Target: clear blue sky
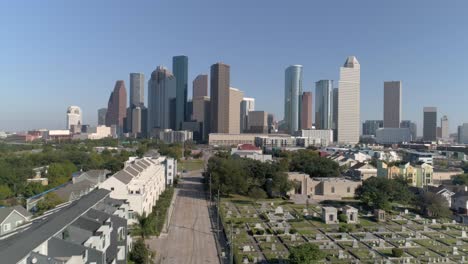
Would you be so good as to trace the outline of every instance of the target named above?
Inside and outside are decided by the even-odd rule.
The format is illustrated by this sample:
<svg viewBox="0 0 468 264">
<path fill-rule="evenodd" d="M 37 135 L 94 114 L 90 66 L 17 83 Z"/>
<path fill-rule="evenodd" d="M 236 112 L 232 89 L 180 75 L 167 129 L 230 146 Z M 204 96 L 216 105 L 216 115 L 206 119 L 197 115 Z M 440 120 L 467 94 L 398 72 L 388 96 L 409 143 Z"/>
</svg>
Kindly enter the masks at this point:
<svg viewBox="0 0 468 264">
<path fill-rule="evenodd" d="M 309 1 L 238 0 L 234 1 L 205 0 L 191 1 L 121 1 L 117 0 L 45 1 L 0 1 L 0 130 L 18 130 L 36 128 L 60 128 L 65 126 L 65 112 L 68 105 L 79 105 L 84 113 L 84 123 L 95 125 L 97 108 L 106 107 L 109 95 L 117 79 L 128 81 L 130 72 L 143 72 L 147 76 L 159 65 L 171 66 L 171 56 L 182 54 L 189 56 L 189 77 L 191 81 L 198 73 L 208 73 L 211 64 L 221 61 L 231 65 L 231 85 L 245 91 L 245 96 L 256 98 L 256 108 L 272 112 L 281 119 L 283 115 L 283 103 L 284 69 L 290 64 L 302 64 L 304 68 L 304 89 L 314 91 L 314 82 L 320 79 L 338 79 L 339 69 L 348 55 L 356 55 L 361 64 L 361 119 L 382 119 L 383 80 L 403 80 L 403 118 L 416 121 L 421 135 L 422 110 L 424 106 L 438 106 L 439 117 L 447 113 L 452 133 L 457 125 L 468 120 L 466 104 L 468 97 L 468 42 L 467 1 L 410 1 L 406 0 L 378 1 Z"/>
</svg>

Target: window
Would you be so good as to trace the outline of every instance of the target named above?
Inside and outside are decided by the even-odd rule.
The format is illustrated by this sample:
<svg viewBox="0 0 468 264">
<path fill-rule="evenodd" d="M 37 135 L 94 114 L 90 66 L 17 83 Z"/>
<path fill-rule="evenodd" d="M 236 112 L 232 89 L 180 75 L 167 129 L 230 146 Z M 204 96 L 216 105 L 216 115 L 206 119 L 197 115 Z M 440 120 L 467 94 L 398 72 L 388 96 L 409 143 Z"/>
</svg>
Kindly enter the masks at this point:
<svg viewBox="0 0 468 264">
<path fill-rule="evenodd" d="M 111 187 L 111 191 L 114 191 L 114 187 Z"/>
<path fill-rule="evenodd" d="M 335 187 L 331 187 L 331 193 L 335 193 Z"/>
<path fill-rule="evenodd" d="M 11 224 L 9 223 L 7 223 L 3 225 L 3 231 L 7 232 L 8 231 L 11 229 Z"/>
<path fill-rule="evenodd" d="M 16 227 L 20 226 L 23 222 L 23 220 L 20 220 L 15 222 Z"/>
<path fill-rule="evenodd" d="M 349 187 L 347 187 L 347 192 L 350 193 L 351 192 L 351 188 Z"/>
<path fill-rule="evenodd" d="M 329 221 L 334 221 L 334 215 L 333 214 L 329 214 Z"/>
</svg>

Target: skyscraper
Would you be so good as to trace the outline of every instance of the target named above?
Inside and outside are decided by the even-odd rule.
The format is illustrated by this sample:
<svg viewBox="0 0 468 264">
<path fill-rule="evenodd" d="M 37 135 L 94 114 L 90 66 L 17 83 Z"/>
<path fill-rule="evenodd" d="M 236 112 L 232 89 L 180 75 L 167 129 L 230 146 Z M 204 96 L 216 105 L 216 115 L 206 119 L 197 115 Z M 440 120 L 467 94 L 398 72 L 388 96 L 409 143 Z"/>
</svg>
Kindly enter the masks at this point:
<svg viewBox="0 0 468 264">
<path fill-rule="evenodd" d="M 240 116 L 241 128 L 240 126 L 241 132 L 245 132 L 248 128 L 248 116 L 250 111 L 254 111 L 255 109 L 255 99 L 253 98 L 244 97 L 241 102 L 240 111 Z"/>
<path fill-rule="evenodd" d="M 284 114 L 284 121 L 287 131 L 291 134 L 299 130 L 300 120 L 300 116 L 299 112 L 301 109 L 302 82 L 302 65 L 293 65 L 288 67 L 285 71 L 285 91 Z"/>
<path fill-rule="evenodd" d="M 401 101 L 402 99 L 401 94 L 402 92 L 401 81 L 385 81 L 384 84 L 384 128 L 399 128 L 401 120 Z"/>
<path fill-rule="evenodd" d="M 135 108 L 135 107 L 144 105 L 144 74 L 140 73 L 130 73 L 130 108 Z"/>
<path fill-rule="evenodd" d="M 468 123 L 463 123 L 462 125 L 458 126 L 458 128 L 457 139 L 458 143 L 463 144 L 468 144 Z"/>
<path fill-rule="evenodd" d="M 227 133 L 232 134 L 239 134 L 241 133 L 240 126 L 241 122 L 240 121 L 240 107 L 243 96 L 243 92 L 238 89 L 230 87 L 229 91 L 228 124 Z"/>
<path fill-rule="evenodd" d="M 417 138 L 417 125 L 409 120 L 402 120 L 400 124 L 400 128 L 409 128 L 410 130 L 411 136 L 413 140 L 416 140 Z"/>
<path fill-rule="evenodd" d="M 217 63 L 212 65 L 210 70 L 211 74 L 210 73 L 211 115 L 211 128 L 213 133 L 228 133 L 229 115 L 229 105 L 230 83 L 230 66 L 226 64 L 221 63 Z"/>
<path fill-rule="evenodd" d="M 315 127 L 318 129 L 332 129 L 333 119 L 333 80 L 321 80 L 316 82 L 315 97 Z"/>
<path fill-rule="evenodd" d="M 72 126 L 81 126 L 82 124 L 82 113 L 80 107 L 76 106 L 69 106 L 67 110 L 67 120 L 66 125 L 67 129 L 71 129 Z"/>
<path fill-rule="evenodd" d="M 210 97 L 204 96 L 193 97 L 193 119 L 198 122 L 202 123 L 202 140 L 205 140 L 204 141 L 208 139 L 208 134 L 209 134 L 211 130 L 210 121 L 211 123 L 210 112 Z"/>
<path fill-rule="evenodd" d="M 102 109 L 98 109 L 98 124 L 99 126 L 107 124 L 106 123 L 105 119 L 106 121 L 107 108 L 100 108 Z"/>
<path fill-rule="evenodd" d="M 301 111 L 300 115 L 301 115 L 300 119 L 301 123 L 300 125 L 300 129 L 308 129 L 312 128 L 312 93 L 310 92 L 303 92 L 302 96 L 301 97 Z"/>
<path fill-rule="evenodd" d="M 376 130 L 383 127 L 383 120 L 366 120 L 363 124 L 362 130 L 362 134 L 365 135 L 371 135 L 376 136 Z"/>
<path fill-rule="evenodd" d="M 338 134 L 338 98 L 339 93 L 338 92 L 338 88 L 333 88 L 332 97 L 333 97 L 332 110 L 332 121 L 333 137 L 333 141 L 336 142 L 337 142 Z"/>
<path fill-rule="evenodd" d="M 445 114 L 441 119 L 441 138 L 446 139 L 450 138 L 449 137 L 449 123 L 448 118 Z"/>
<path fill-rule="evenodd" d="M 132 115 L 132 119 L 131 117 L 132 122 L 131 124 L 132 130 L 132 134 L 136 136 L 140 134 L 142 131 L 142 110 L 140 106 L 138 106 L 133 108 L 132 109 L 131 113 Z"/>
<path fill-rule="evenodd" d="M 148 124 L 147 122 L 148 135 L 151 135 L 151 131 L 156 128 L 159 129 L 171 129 L 176 130 L 175 116 L 176 104 L 176 79 L 168 69 L 162 66 L 158 66 L 156 70 L 152 72 L 151 77 L 148 83 Z"/>
<path fill-rule="evenodd" d="M 114 89 L 109 99 L 108 104 L 106 118 L 106 126 L 110 126 L 114 125 L 118 126 L 118 130 L 121 132 L 124 127 L 124 119 L 126 118 L 127 108 L 127 95 L 124 80 L 117 80 Z"/>
<path fill-rule="evenodd" d="M 193 81 L 193 98 L 198 97 L 208 96 L 208 75 L 204 74 L 199 74 Z"/>
<path fill-rule="evenodd" d="M 424 110 L 423 123 L 423 140 L 426 141 L 434 141 L 436 140 L 437 130 L 437 108 L 435 107 L 424 107 L 423 112 Z"/>
<path fill-rule="evenodd" d="M 349 56 L 343 66 L 340 69 L 340 74 L 338 102 L 338 142 L 345 144 L 356 144 L 359 142 L 360 122 L 360 65 L 355 56 Z"/>
<path fill-rule="evenodd" d="M 187 103 L 188 81 L 188 56 L 173 56 L 173 74 L 176 80 L 176 109 L 175 118 L 176 130 L 181 129 L 182 122 L 184 122 L 187 115 Z"/>
<path fill-rule="evenodd" d="M 248 123 L 248 127 L 246 130 L 250 133 L 261 133 L 263 134 L 268 133 L 268 113 L 264 111 L 251 111 L 249 114 Z"/>
</svg>

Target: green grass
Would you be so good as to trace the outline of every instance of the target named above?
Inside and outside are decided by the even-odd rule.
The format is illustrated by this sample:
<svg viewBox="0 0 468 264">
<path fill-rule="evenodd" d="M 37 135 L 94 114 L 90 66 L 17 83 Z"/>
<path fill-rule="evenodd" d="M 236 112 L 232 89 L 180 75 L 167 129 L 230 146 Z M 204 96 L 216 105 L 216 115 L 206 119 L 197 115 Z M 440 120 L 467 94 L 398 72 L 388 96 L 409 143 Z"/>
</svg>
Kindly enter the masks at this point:
<svg viewBox="0 0 468 264">
<path fill-rule="evenodd" d="M 183 160 L 178 163 L 178 170 L 181 171 L 185 170 L 188 171 L 201 170 L 204 168 L 204 164 L 203 160 L 195 159 L 191 160 Z"/>
</svg>

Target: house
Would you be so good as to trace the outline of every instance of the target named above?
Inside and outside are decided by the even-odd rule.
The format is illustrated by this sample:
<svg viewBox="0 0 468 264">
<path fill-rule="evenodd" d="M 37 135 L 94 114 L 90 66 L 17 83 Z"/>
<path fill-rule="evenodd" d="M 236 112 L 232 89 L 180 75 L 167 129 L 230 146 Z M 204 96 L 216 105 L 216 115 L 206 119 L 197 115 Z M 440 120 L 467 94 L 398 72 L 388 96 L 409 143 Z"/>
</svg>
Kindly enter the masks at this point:
<svg viewBox="0 0 468 264">
<path fill-rule="evenodd" d="M 389 179 L 393 179 L 398 177 L 402 177 L 408 181 L 409 185 L 416 187 L 421 188 L 425 186 L 433 184 L 433 168 L 431 165 L 421 162 L 413 165 L 409 162 L 391 162 L 387 163 L 379 160 L 377 163 L 377 177 L 385 177 Z"/>
<path fill-rule="evenodd" d="M 21 206 L 14 206 L 8 207 L 0 208 L 0 236 L 13 232 L 16 228 L 21 226 L 28 222 L 32 216 L 26 209 Z"/>
<path fill-rule="evenodd" d="M 456 212 L 460 214 L 467 215 L 468 213 L 468 191 L 464 190 L 456 193 L 451 197 L 451 209 L 456 211 Z"/>
<path fill-rule="evenodd" d="M 348 179 L 341 177 L 332 177 L 312 178 L 307 174 L 300 173 L 296 172 L 288 172 L 288 179 L 294 183 L 294 189 L 287 194 L 292 195 L 304 195 L 316 200 L 340 200 L 344 198 L 354 198 L 356 189 L 363 183 L 361 181 L 357 181 Z"/>
<path fill-rule="evenodd" d="M 167 181 L 166 157 L 162 156 L 157 157 L 146 157 L 134 159 L 126 165 L 124 169 L 116 173 L 100 184 L 99 188 L 105 189 L 110 191 L 110 197 L 114 199 L 127 200 L 129 205 L 130 210 L 140 215 L 151 213 L 153 207 L 156 203 L 161 193 L 166 189 Z"/>
<path fill-rule="evenodd" d="M 48 173 L 48 167 L 50 166 L 43 166 L 41 167 L 37 167 L 32 169 L 34 173 L 35 174 L 31 177 L 33 178 L 27 179 L 28 184 L 29 183 L 39 183 L 44 186 L 47 186 L 48 184 L 48 178 L 43 176 L 46 176 Z"/>
<path fill-rule="evenodd" d="M 2 240 L 0 244 L 0 258 L 2 263 L 18 263 L 22 264 L 31 263 L 43 263 L 54 264 L 65 263 L 126 264 L 128 253 L 132 241 L 128 233 L 127 221 L 119 216 L 101 211 L 98 205 L 109 198 L 110 191 L 99 189 L 93 191 L 77 200 L 52 212 L 48 213 L 46 217 L 38 217 L 22 232 L 18 232 Z"/>
<path fill-rule="evenodd" d="M 377 175 L 377 168 L 372 165 L 368 163 L 358 162 L 360 163 L 355 164 L 354 166 L 350 167 L 347 173 L 349 176 L 355 179 L 361 180 L 365 180 L 372 177 L 376 177 Z"/>
<path fill-rule="evenodd" d="M 435 186 L 427 186 L 426 190 L 442 197 L 446 200 L 449 207 L 451 207 L 452 201 L 452 196 L 455 195 L 455 192 L 451 190 L 451 188 L 441 185 L 437 187 Z"/>
</svg>

